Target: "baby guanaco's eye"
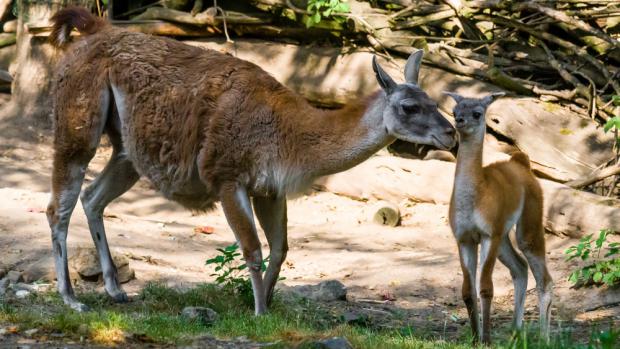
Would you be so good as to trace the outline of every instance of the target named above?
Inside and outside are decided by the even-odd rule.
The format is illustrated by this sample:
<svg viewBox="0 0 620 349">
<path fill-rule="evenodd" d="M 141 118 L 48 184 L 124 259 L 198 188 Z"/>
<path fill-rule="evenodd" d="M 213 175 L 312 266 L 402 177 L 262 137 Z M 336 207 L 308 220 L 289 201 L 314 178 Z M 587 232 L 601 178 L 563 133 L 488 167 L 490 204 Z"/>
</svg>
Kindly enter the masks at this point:
<svg viewBox="0 0 620 349">
<path fill-rule="evenodd" d="M 480 112 L 476 111 L 475 110 L 472 114 L 473 118 L 477 120 L 481 118 L 482 114 Z"/>
</svg>

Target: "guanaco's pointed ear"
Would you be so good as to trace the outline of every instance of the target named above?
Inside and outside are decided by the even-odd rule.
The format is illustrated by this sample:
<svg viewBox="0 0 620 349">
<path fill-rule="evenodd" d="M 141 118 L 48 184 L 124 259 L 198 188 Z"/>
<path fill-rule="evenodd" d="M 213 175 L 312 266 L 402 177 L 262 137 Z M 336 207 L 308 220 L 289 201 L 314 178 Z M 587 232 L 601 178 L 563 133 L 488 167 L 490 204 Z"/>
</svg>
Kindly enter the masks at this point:
<svg viewBox="0 0 620 349">
<path fill-rule="evenodd" d="M 373 56 L 372 64 L 374 72 L 375 72 L 377 80 L 386 93 L 389 94 L 395 89 L 397 85 L 394 81 L 381 67 L 377 62 L 375 57 Z"/>
<path fill-rule="evenodd" d="M 406 64 L 404 72 L 406 83 L 412 83 L 418 85 L 418 77 L 424 51 L 420 49 L 413 52 L 409 57 Z"/>
<path fill-rule="evenodd" d="M 443 91 L 442 93 L 445 95 L 447 95 L 453 98 L 456 103 L 458 103 L 464 99 L 465 98 L 458 94 L 453 92 Z"/>
<path fill-rule="evenodd" d="M 505 93 L 503 92 L 496 92 L 488 95 L 482 99 L 482 103 L 486 106 L 490 105 L 494 100 L 505 95 Z"/>
</svg>

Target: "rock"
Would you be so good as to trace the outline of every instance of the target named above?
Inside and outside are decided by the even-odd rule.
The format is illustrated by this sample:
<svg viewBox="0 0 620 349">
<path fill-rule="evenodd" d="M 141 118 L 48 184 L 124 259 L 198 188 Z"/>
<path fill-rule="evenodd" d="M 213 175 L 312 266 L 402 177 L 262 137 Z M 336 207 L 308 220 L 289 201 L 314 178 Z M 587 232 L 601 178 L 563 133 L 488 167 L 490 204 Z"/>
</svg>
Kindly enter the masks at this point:
<svg viewBox="0 0 620 349">
<path fill-rule="evenodd" d="M 26 290 L 19 290 L 15 292 L 15 296 L 20 299 L 21 299 L 28 297 L 30 294 L 30 292 Z"/>
<path fill-rule="evenodd" d="M 210 325 L 217 321 L 219 317 L 218 313 L 211 309 L 206 307 L 185 307 L 182 311 L 182 316 L 183 316 L 191 320 L 196 320 L 202 322 L 203 324 Z"/>
<path fill-rule="evenodd" d="M 353 349 L 353 347 L 347 339 L 343 337 L 332 337 L 332 338 L 320 340 L 312 343 L 309 347 L 319 349 Z"/>
<path fill-rule="evenodd" d="M 38 331 L 38 329 L 31 329 L 27 330 L 23 332 L 26 336 L 30 337 L 37 333 Z"/>
<path fill-rule="evenodd" d="M 363 326 L 368 324 L 370 320 L 367 315 L 354 310 L 348 310 L 342 315 L 343 321 L 349 324 L 361 325 Z"/>
<path fill-rule="evenodd" d="M 52 256 L 47 257 L 43 258 L 36 262 L 31 264 L 25 268 L 22 274 L 24 282 L 28 283 L 32 283 L 38 281 L 48 282 L 52 282 L 55 278 L 54 262 Z"/>
<path fill-rule="evenodd" d="M 124 266 L 118 269 L 118 279 L 120 283 L 125 283 L 130 281 L 134 279 L 135 277 L 135 271 L 127 265 Z"/>
<path fill-rule="evenodd" d="M 102 273 L 98 255 L 95 248 L 79 248 L 76 252 L 70 259 L 71 268 L 74 269 L 81 278 L 88 281 L 95 281 L 99 280 Z M 120 282 L 127 282 L 135 277 L 135 273 L 129 266 L 129 259 L 125 256 L 116 252 L 111 252 L 113 261 L 117 268 Z"/>
<path fill-rule="evenodd" d="M 74 255 L 69 258 L 70 265 L 82 278 L 86 279 L 90 279 L 95 278 L 102 273 L 97 254 L 95 249 L 79 248 Z"/>
<path fill-rule="evenodd" d="M 17 291 L 20 290 L 24 290 L 30 292 L 36 292 L 38 291 L 38 287 L 35 285 L 31 285 L 23 283 L 20 282 L 13 285 L 12 284 L 12 289 Z"/>
<path fill-rule="evenodd" d="M 384 201 L 380 201 L 374 206 L 372 220 L 376 223 L 381 225 L 385 225 L 393 227 L 399 225 L 401 219 L 400 214 L 399 207 L 395 204 L 390 202 Z"/>
<path fill-rule="evenodd" d="M 322 282 L 317 285 L 304 285 L 292 287 L 291 291 L 301 297 L 317 301 L 325 301 L 346 300 L 346 286 L 337 280 L 328 280 Z"/>
<path fill-rule="evenodd" d="M 8 272 L 6 276 L 9 280 L 10 284 L 14 284 L 19 282 L 23 280 L 21 272 L 14 270 L 12 270 Z"/>
<path fill-rule="evenodd" d="M 456 159 L 454 155 L 450 152 L 445 150 L 430 150 L 427 154 L 423 159 L 424 160 L 437 160 L 451 162 L 456 162 Z"/>
<path fill-rule="evenodd" d="M 0 296 L 4 295 L 9 285 L 9 281 L 8 277 L 5 277 L 0 280 Z"/>
</svg>

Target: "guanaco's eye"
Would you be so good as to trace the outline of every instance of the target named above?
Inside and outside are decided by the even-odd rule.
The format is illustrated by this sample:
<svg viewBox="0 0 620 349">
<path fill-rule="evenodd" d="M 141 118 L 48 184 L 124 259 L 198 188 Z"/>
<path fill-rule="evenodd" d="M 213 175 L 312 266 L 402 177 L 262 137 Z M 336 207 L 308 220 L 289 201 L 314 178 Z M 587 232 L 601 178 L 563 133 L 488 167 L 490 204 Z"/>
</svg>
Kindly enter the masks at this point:
<svg viewBox="0 0 620 349">
<path fill-rule="evenodd" d="M 420 111 L 420 107 L 417 103 L 410 101 L 406 101 L 408 100 L 401 102 L 401 106 L 405 114 L 415 114 L 419 112 Z"/>
<path fill-rule="evenodd" d="M 474 111 L 472 114 L 473 118 L 477 120 L 481 118 L 482 114 L 480 112 Z"/>
</svg>

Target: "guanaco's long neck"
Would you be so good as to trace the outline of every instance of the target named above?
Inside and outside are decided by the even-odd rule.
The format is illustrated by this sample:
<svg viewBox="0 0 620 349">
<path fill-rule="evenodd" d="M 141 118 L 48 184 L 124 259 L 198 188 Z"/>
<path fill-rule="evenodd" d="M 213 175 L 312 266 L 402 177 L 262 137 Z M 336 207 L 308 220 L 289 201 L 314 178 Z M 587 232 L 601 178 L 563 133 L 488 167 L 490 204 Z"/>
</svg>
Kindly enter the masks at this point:
<svg viewBox="0 0 620 349">
<path fill-rule="evenodd" d="M 466 192 L 470 192 L 483 182 L 483 168 L 482 163 L 484 136 L 485 131 L 480 132 L 476 134 L 465 136 L 461 134 L 458 151 L 454 186 L 454 190 L 457 194 L 462 191 Z"/>
<path fill-rule="evenodd" d="M 356 103 L 351 104 L 341 109 L 327 111 L 313 108 L 307 117 L 303 130 L 299 136 L 306 138 L 302 144 L 307 149 L 298 149 L 305 154 L 303 164 L 304 169 L 310 172 L 315 176 L 321 176 L 336 173 L 355 166 L 368 158 L 382 148 L 392 143 L 396 139 L 389 135 L 383 123 L 383 111 L 386 106 L 387 102 L 384 92 L 380 91 Z"/>
</svg>

